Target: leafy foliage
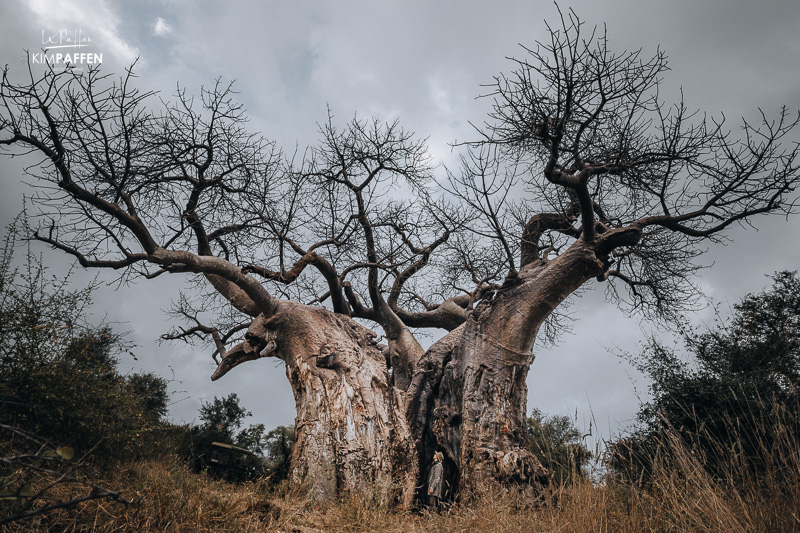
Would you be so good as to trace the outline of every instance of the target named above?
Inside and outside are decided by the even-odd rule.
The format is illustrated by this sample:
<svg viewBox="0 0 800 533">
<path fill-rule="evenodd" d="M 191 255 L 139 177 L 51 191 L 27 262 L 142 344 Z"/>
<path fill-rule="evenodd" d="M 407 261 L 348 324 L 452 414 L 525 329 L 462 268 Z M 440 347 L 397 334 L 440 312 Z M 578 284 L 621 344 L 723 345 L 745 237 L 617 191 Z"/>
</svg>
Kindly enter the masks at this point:
<svg viewBox="0 0 800 533">
<path fill-rule="evenodd" d="M 568 416 L 560 415 L 547 416 L 538 409 L 534 409 L 526 421 L 529 440 L 529 448 L 537 457 L 550 474 L 552 483 L 560 486 L 586 475 L 585 469 L 592 455 L 582 441 L 583 435 Z"/>
<path fill-rule="evenodd" d="M 800 431 L 800 284 L 797 272 L 781 272 L 774 275 L 772 288 L 757 294 L 748 295 L 734 307 L 734 313 L 728 322 L 704 332 L 686 334 L 683 340 L 691 358 L 683 359 L 673 350 L 654 340 L 632 361 L 651 378 L 652 400 L 642 406 L 639 413 L 640 427 L 632 436 L 618 441 L 611 448 L 611 467 L 630 476 L 649 475 L 650 461 L 662 447 L 668 435 L 675 434 L 697 453 L 703 455 L 707 467 L 716 474 L 728 455 L 739 454 L 748 458 L 755 469 L 764 468 L 781 440 L 780 433 L 784 431 Z M 773 427 L 780 420 L 780 428 Z"/>
<path fill-rule="evenodd" d="M 239 399 L 237 394 L 233 393 L 222 399 L 215 397 L 211 403 L 203 403 L 200 409 L 200 417 L 203 422 L 202 426 L 206 428 L 211 432 L 215 433 L 220 439 L 233 442 L 235 439 L 235 431 L 241 426 L 244 419 L 252 414 L 252 413 L 239 405 Z"/>
<path fill-rule="evenodd" d="M 242 429 L 243 420 L 252 413 L 239 404 L 238 394 L 232 393 L 224 398 L 215 398 L 210 402 L 203 402 L 199 412 L 202 424 L 188 428 L 188 441 L 181 446 L 180 454 L 189 460 L 193 467 L 199 471 L 205 470 L 218 477 L 231 481 L 243 481 L 255 479 L 264 473 L 267 465 L 262 455 L 267 444 L 268 435 L 263 424 L 254 424 Z M 220 443 L 227 446 L 220 446 L 214 443 Z"/>
<path fill-rule="evenodd" d="M 265 441 L 265 450 L 267 458 L 267 469 L 269 473 L 271 482 L 276 484 L 284 480 L 288 479 L 290 471 L 292 453 L 294 444 L 294 426 L 279 426 L 267 433 Z"/>
<path fill-rule="evenodd" d="M 119 361 L 115 355 L 124 345 L 122 337 L 107 326 L 86 324 L 93 286 L 74 291 L 68 287 L 67 280 L 49 276 L 39 260 L 30 255 L 23 270 L 12 268 L 13 230 L 7 239 L 0 264 L 0 422 L 28 430 L 44 439 L 74 447 L 79 457 L 91 451 L 94 462 L 112 462 L 153 452 L 155 441 L 161 438 L 168 401 L 167 381 L 152 374 L 121 375 L 117 368 Z"/>
</svg>

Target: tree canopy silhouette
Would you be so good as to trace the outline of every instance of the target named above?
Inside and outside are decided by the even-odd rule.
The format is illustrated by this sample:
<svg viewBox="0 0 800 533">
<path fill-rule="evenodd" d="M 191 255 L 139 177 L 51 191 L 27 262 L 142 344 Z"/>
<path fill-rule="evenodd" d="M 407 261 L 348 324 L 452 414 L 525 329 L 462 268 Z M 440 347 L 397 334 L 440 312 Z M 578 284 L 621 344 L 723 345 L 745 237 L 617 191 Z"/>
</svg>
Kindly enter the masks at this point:
<svg viewBox="0 0 800 533">
<path fill-rule="evenodd" d="M 796 203 L 798 145 L 789 137 L 799 118 L 784 108 L 732 134 L 725 121 L 692 111 L 682 102 L 667 104 L 658 88 L 667 68 L 665 53 L 613 52 L 603 31 L 585 29 L 576 14 L 569 12 L 489 86 L 494 111 L 476 129 L 476 140 L 462 144 L 461 166 L 441 172 L 421 139 L 394 122 L 357 117 L 341 125 L 330 114 L 320 127 L 320 141 L 301 155 L 287 156 L 275 144 L 247 130 L 247 119 L 230 86 L 218 82 L 195 98 L 181 90 L 166 104 L 137 89 L 131 70 L 117 82 L 95 71 L 33 72 L 19 83 L 6 68 L 0 90 L 0 148 L 38 160 L 27 170 L 35 177 L 38 228 L 32 237 L 74 256 L 83 266 L 116 269 L 125 280 L 189 272 L 205 295 L 182 298 L 173 313 L 185 320 L 167 338 L 204 340 L 213 344 L 217 379 L 241 363 L 265 357 L 283 360 L 298 405 L 292 481 L 309 483 L 322 496 L 370 487 L 390 498 L 396 486 L 407 505 L 434 449 L 442 449 L 450 481 L 462 491 L 496 482 L 536 489 L 547 481 L 547 473 L 525 445 L 526 381 L 535 340 L 553 334 L 547 323 L 565 299 L 593 280 L 606 284 L 610 298 L 647 317 L 673 318 L 692 301 L 691 277 L 704 242 L 718 240 L 733 223 L 750 223 L 758 214 L 791 214 Z M 415 338 L 413 328 L 439 328 L 449 332 L 426 351 Z M 386 345 L 365 324 L 382 331 Z"/>
</svg>

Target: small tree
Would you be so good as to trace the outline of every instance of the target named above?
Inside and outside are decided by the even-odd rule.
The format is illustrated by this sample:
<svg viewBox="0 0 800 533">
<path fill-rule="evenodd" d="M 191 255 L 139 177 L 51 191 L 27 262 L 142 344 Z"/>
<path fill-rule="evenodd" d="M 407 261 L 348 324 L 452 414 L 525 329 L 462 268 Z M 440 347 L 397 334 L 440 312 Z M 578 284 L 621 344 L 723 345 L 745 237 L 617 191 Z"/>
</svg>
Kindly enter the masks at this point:
<svg viewBox="0 0 800 533">
<path fill-rule="evenodd" d="M 231 443 L 235 440 L 236 432 L 241 426 L 244 419 L 252 414 L 251 412 L 239 405 L 239 399 L 237 393 L 232 393 L 226 397 L 221 399 L 216 397 L 210 402 L 203 402 L 199 412 L 200 418 L 203 422 L 202 426 L 219 437 L 220 440 L 224 440 Z"/>
<path fill-rule="evenodd" d="M 642 353 L 630 357 L 635 365 L 650 378 L 651 400 L 642 406 L 638 414 L 640 426 L 633 435 L 620 440 L 611 447 L 612 467 L 632 477 L 647 473 L 650 461 L 659 453 L 666 453 L 667 434 L 677 435 L 688 448 L 702 454 L 709 469 L 715 474 L 728 465 L 732 456 L 744 457 L 751 468 L 762 469 L 779 457 L 792 454 L 780 449 L 785 432 L 797 435 L 800 430 L 800 280 L 796 272 L 779 272 L 772 277 L 773 285 L 768 290 L 746 296 L 734 306 L 731 318 L 701 333 L 688 332 L 683 339 L 689 357 L 682 357 L 672 349 L 653 339 Z"/>
<path fill-rule="evenodd" d="M 7 237 L 0 264 L 0 423 L 24 429 L 52 442 L 72 446 L 80 456 L 92 450 L 92 460 L 99 463 L 115 462 L 154 452 L 164 427 L 168 396 L 166 379 L 147 373 L 123 375 L 117 370 L 118 360 L 114 354 L 124 347 L 124 338 L 107 326 L 90 324 L 87 320 L 93 286 L 77 290 L 69 289 L 66 278 L 60 279 L 50 276 L 35 256 L 29 255 L 21 270 L 14 268 L 12 254 L 15 232 L 12 228 Z"/>
<path fill-rule="evenodd" d="M 534 409 L 526 421 L 528 433 L 530 449 L 549 471 L 551 483 L 558 485 L 563 485 L 587 475 L 586 468 L 593 455 L 583 443 L 584 436 L 569 417 L 564 415 L 547 416 L 538 409 Z"/>
</svg>

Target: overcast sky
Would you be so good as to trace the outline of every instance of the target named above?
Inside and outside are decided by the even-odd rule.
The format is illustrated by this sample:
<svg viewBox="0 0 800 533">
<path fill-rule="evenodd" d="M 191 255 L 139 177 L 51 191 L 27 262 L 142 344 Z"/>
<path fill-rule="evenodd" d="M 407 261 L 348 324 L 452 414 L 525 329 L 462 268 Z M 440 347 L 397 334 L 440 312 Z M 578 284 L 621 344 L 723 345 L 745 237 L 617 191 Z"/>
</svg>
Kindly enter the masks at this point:
<svg viewBox="0 0 800 533">
<path fill-rule="evenodd" d="M 327 105 L 342 121 L 354 115 L 399 118 L 404 127 L 428 138 L 434 158 L 448 163 L 453 157 L 447 143 L 472 137 L 468 121 L 482 121 L 488 101 L 475 99 L 492 76 L 512 68 L 506 57 L 523 55 L 520 46 L 544 37 L 544 20 L 557 21 L 557 8 L 548 1 L 354 1 L 256 2 L 3 0 L 0 4 L 0 62 L 19 72 L 25 63 L 24 49 L 40 51 L 43 36 L 79 31 L 93 40 L 90 51 L 103 53 L 103 71 L 119 73 L 138 56 L 139 84 L 170 99 L 178 83 L 192 94 L 219 78 L 236 81 L 239 98 L 248 109 L 252 127 L 289 151 L 315 143 L 317 123 L 325 119 Z M 572 7 L 590 26 L 606 24 L 612 49 L 642 49 L 647 57 L 659 47 L 668 53 L 671 68 L 662 91 L 668 101 L 678 98 L 681 87 L 688 106 L 730 118 L 753 117 L 759 106 L 772 115 L 783 105 L 796 110 L 800 105 L 800 3 L 796 0 L 650 0 L 585 0 L 561 3 L 562 10 Z M 594 416 L 601 436 L 630 425 L 647 384 L 613 351 L 635 349 L 652 327 L 626 318 L 595 289 L 574 304 L 575 329 L 555 349 L 539 350 L 529 378 L 529 408 L 576 416 L 582 428 Z M 270 358 L 242 365 L 216 383 L 208 380 L 215 366 L 209 353 L 181 345 L 158 345 L 156 339 L 169 327 L 163 310 L 180 287 L 183 279 L 163 277 L 128 288 L 105 288 L 97 294 L 96 316 L 119 322 L 137 344 L 137 360 L 123 355 L 123 369 L 153 371 L 175 380 L 172 413 L 177 421 L 193 421 L 202 400 L 237 392 L 256 420 L 270 427 L 294 422 L 294 401 L 282 368 Z M 698 281 L 710 298 L 732 302 L 767 285 L 766 273 L 800 267 L 800 218 L 755 220 L 758 230 L 734 228 L 729 245 L 712 247 L 703 259 L 710 266 Z M 5 227 L 19 210 L 23 195 L 31 192 L 21 181 L 20 161 L 0 160 L 0 223 Z M 68 257 L 50 252 L 44 257 L 57 270 L 70 263 Z M 77 272 L 74 281 L 82 284 L 96 273 Z M 709 310 L 690 317 L 698 324 L 710 318 Z"/>
</svg>

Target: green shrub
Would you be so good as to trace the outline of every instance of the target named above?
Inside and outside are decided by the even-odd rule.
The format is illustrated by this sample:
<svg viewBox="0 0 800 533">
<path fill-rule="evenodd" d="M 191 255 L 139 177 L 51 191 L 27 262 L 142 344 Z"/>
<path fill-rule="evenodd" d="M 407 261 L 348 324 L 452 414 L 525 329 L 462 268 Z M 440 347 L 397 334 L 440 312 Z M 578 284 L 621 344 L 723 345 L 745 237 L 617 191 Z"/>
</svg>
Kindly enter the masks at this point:
<svg viewBox="0 0 800 533">
<path fill-rule="evenodd" d="M 529 441 L 529 448 L 549 472 L 551 483 L 560 486 L 586 476 L 586 468 L 592 455 L 582 441 L 582 433 L 575 426 L 569 416 L 545 416 L 539 409 L 534 409 L 526 421 Z"/>
<path fill-rule="evenodd" d="M 786 443 L 782 436 L 786 432 L 797 434 L 800 430 L 800 280 L 795 272 L 782 272 L 775 275 L 770 290 L 748 295 L 734 307 L 734 313 L 728 321 L 701 333 L 686 333 L 684 341 L 689 357 L 681 357 L 673 350 L 654 340 L 633 361 L 651 380 L 651 400 L 642 406 L 639 412 L 639 426 L 631 435 L 612 444 L 609 449 L 611 468 L 630 478 L 648 478 L 652 472 L 652 459 L 671 447 L 663 443 L 677 437 L 695 454 L 702 457 L 704 465 L 713 476 L 724 476 L 732 456 L 745 458 L 749 468 L 757 472 L 769 468 L 774 459 L 792 451 L 779 449 Z"/>
<path fill-rule="evenodd" d="M 29 431 L 54 443 L 72 446 L 80 457 L 89 452 L 94 463 L 108 463 L 152 453 L 160 447 L 164 432 L 168 397 L 166 380 L 152 374 L 123 375 L 117 369 L 119 361 L 115 354 L 128 349 L 122 336 L 107 326 L 90 324 L 87 319 L 93 287 L 75 290 L 69 288 L 67 280 L 49 276 L 39 261 L 29 255 L 27 263 L 22 269 L 12 267 L 13 230 L 0 257 L 0 422 Z"/>
</svg>

